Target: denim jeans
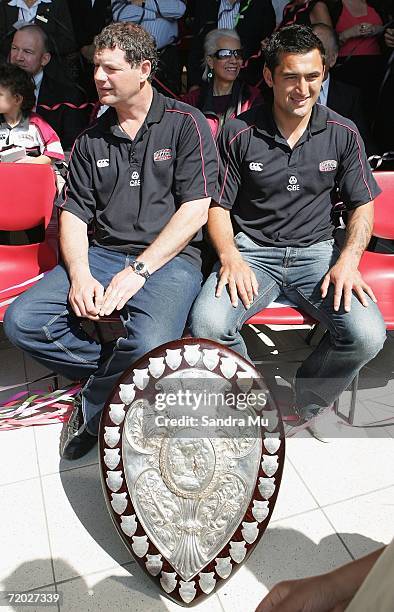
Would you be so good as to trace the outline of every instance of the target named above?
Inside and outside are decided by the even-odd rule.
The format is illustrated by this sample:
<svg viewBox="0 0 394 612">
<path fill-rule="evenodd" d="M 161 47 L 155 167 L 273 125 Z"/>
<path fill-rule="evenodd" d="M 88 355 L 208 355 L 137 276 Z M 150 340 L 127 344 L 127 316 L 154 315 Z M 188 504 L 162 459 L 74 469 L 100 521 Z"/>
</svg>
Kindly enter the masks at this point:
<svg viewBox="0 0 394 612">
<path fill-rule="evenodd" d="M 48 368 L 73 380 L 89 378 L 82 391 L 82 408 L 87 430 L 93 434 L 97 434 L 101 411 L 111 390 L 122 373 L 139 358 L 157 346 L 181 337 L 183 332 L 190 308 L 201 287 L 202 277 L 199 268 L 178 255 L 150 276 L 144 285 L 129 301 L 121 312 L 121 319 L 128 337 L 118 339 L 108 355 L 108 348 L 95 341 L 80 328 L 80 321 L 67 302 L 70 284 L 66 269 L 60 264 L 32 288 L 20 296 L 7 310 L 4 322 L 5 333 L 12 342 Z M 135 257 L 97 247 L 90 247 L 89 252 L 89 264 L 92 275 L 106 288 L 114 275 L 129 265 Z"/>
<path fill-rule="evenodd" d="M 372 359 L 382 348 L 386 336 L 385 325 L 378 307 L 367 297 L 369 304 L 366 309 L 353 294 L 350 312 L 345 312 L 342 305 L 336 313 L 333 308 L 333 288 L 331 284 L 327 297 L 322 299 L 320 290 L 323 277 L 336 261 L 340 252 L 333 240 L 324 241 L 308 247 L 299 248 L 291 247 L 261 247 L 241 232 L 234 238 L 240 253 L 253 270 L 259 284 L 258 295 L 247 310 L 240 301 L 235 309 L 231 304 L 228 293 L 225 289 L 219 299 L 214 296 L 221 264 L 217 263 L 194 304 L 190 316 L 191 332 L 196 337 L 207 337 L 222 343 L 248 358 L 246 347 L 240 332 L 245 321 L 277 298 L 284 297 L 300 307 L 326 327 L 327 331 L 319 344 L 297 371 L 295 382 L 295 403 L 299 413 L 308 419 L 317 414 L 321 409 L 332 404 L 350 383 L 362 366 Z"/>
</svg>

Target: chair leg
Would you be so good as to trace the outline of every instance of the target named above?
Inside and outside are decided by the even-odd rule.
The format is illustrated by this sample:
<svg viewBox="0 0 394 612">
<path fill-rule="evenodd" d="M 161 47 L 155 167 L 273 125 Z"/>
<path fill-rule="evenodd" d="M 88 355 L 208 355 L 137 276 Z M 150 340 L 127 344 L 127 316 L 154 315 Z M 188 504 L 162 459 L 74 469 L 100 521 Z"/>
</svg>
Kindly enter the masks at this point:
<svg viewBox="0 0 394 612">
<path fill-rule="evenodd" d="M 54 373 L 53 374 L 53 387 L 54 391 L 57 391 L 59 388 L 59 382 L 58 375 Z"/>
<path fill-rule="evenodd" d="M 306 344 L 310 345 L 315 334 L 319 326 L 319 322 L 313 325 L 313 326 L 309 331 L 306 337 Z"/>
<path fill-rule="evenodd" d="M 349 414 L 348 421 L 350 425 L 353 425 L 354 421 L 356 406 L 357 393 L 358 389 L 359 378 L 359 374 L 357 373 L 351 384 L 351 402 Z"/>
<path fill-rule="evenodd" d="M 105 344 L 105 339 L 99 322 L 94 322 L 94 327 L 97 334 L 99 340 L 102 345 Z"/>
<path fill-rule="evenodd" d="M 349 413 L 347 417 L 342 413 L 340 413 L 339 408 L 339 397 L 335 401 L 333 405 L 335 414 L 340 417 L 347 421 L 350 425 L 354 424 L 355 413 L 356 409 L 356 403 L 358 387 L 359 379 L 359 374 L 357 374 L 353 380 L 350 386 L 351 390 L 351 397 L 350 404 Z"/>
</svg>

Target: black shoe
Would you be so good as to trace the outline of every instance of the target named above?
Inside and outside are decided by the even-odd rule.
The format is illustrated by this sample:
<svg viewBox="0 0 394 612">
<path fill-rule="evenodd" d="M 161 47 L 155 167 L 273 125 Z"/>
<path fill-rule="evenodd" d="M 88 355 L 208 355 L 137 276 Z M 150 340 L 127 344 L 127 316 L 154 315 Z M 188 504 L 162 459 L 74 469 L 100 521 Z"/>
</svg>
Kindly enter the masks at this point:
<svg viewBox="0 0 394 612">
<path fill-rule="evenodd" d="M 76 398 L 76 404 L 68 422 L 64 423 L 61 433 L 59 449 L 60 456 L 65 459 L 74 460 L 84 456 L 97 442 L 97 437 L 90 434 L 86 429 L 84 424 L 81 401 L 80 398 Z"/>
</svg>

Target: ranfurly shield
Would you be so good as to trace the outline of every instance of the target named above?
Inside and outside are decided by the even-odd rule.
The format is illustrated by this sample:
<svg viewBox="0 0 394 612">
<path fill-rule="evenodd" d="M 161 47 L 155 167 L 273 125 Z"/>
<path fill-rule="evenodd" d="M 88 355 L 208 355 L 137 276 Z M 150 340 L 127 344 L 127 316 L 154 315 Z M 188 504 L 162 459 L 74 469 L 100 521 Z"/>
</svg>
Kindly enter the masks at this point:
<svg viewBox="0 0 394 612">
<path fill-rule="evenodd" d="M 124 374 L 110 396 L 102 415 L 99 438 L 102 482 L 110 514 L 124 542 L 139 564 L 171 599 L 182 605 L 193 605 L 211 593 L 239 567 L 257 544 L 269 522 L 279 490 L 284 460 L 284 441 L 282 421 L 259 372 L 248 362 L 232 351 L 209 340 L 187 338 L 161 346 L 146 355 Z"/>
</svg>

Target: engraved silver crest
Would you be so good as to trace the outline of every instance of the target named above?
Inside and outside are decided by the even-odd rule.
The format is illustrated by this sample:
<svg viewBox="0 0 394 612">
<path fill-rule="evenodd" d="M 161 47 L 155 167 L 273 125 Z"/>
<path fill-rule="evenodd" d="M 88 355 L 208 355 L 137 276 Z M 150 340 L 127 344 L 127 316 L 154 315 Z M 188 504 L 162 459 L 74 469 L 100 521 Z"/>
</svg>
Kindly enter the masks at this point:
<svg viewBox="0 0 394 612">
<path fill-rule="evenodd" d="M 267 525 L 275 503 L 283 467 L 284 451 L 280 416 L 268 401 L 268 388 L 259 382 L 260 374 L 238 355 L 210 341 L 187 339 L 160 347 L 147 355 L 125 374 L 110 398 L 101 423 L 100 437 L 103 481 L 113 519 L 128 547 L 147 574 L 158 583 L 167 595 L 182 605 L 194 605 L 203 596 L 207 596 L 241 564 L 259 540 Z M 228 400 L 232 392 L 252 399 L 241 403 L 212 405 L 206 393 L 199 402 L 194 395 L 211 389 L 211 385 Z M 177 393 L 189 391 L 194 401 L 186 410 Z"/>
</svg>

